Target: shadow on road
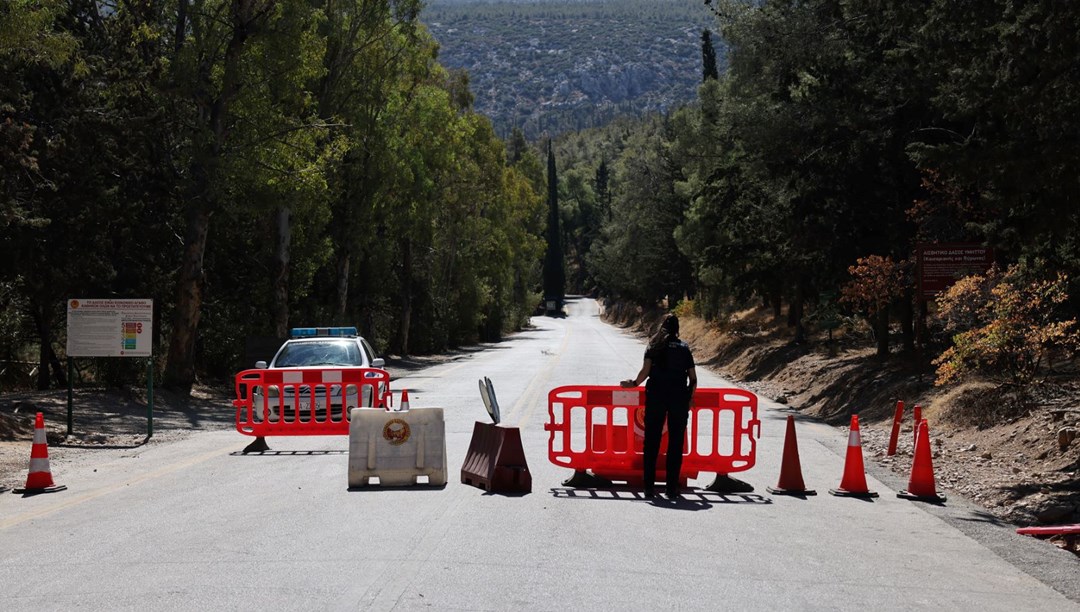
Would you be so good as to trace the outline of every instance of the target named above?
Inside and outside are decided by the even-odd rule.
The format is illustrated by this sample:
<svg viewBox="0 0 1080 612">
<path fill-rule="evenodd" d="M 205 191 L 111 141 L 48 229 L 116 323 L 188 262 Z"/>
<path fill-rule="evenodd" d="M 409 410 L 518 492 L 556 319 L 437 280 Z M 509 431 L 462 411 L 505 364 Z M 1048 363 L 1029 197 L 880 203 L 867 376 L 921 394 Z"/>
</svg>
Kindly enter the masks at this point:
<svg viewBox="0 0 1080 612">
<path fill-rule="evenodd" d="M 566 487 L 554 487 L 550 489 L 553 498 L 589 500 L 622 501 L 645 501 L 657 506 L 685 510 L 704 510 L 716 505 L 736 504 L 751 505 L 772 505 L 772 498 L 752 493 L 717 493 L 705 490 L 684 491 L 676 501 L 660 497 L 651 499 L 645 498 L 642 491 L 627 489 L 578 489 Z"/>
</svg>

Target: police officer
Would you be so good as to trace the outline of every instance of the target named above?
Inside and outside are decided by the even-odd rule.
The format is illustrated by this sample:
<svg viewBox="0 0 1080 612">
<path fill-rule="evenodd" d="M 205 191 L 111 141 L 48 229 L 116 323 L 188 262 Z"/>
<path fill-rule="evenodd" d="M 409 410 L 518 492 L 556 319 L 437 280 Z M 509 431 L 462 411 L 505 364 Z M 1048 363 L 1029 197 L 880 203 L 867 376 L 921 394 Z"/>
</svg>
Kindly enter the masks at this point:
<svg viewBox="0 0 1080 612">
<path fill-rule="evenodd" d="M 685 434 L 691 401 L 697 382 L 694 360 L 687 344 L 679 339 L 679 320 L 673 313 L 664 318 L 659 331 L 652 339 L 645 353 L 643 366 L 635 378 L 621 381 L 620 385 L 626 388 L 638 386 L 642 381 L 648 379 L 646 386 L 644 451 L 644 482 L 646 499 L 655 497 L 656 464 L 665 420 L 668 428 L 668 447 L 666 461 L 666 493 L 669 498 L 676 500 L 679 496 L 681 467 Z"/>
</svg>

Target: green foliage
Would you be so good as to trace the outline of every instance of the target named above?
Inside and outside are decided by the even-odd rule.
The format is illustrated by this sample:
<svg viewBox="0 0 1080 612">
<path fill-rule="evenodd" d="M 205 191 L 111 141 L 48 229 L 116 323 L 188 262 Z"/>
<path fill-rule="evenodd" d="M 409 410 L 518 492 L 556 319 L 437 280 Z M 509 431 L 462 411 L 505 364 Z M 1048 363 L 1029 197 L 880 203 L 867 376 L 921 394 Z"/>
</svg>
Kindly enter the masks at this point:
<svg viewBox="0 0 1080 612">
<path fill-rule="evenodd" d="M 953 333 L 953 344 L 933 362 L 937 365 L 937 385 L 955 382 L 975 373 L 980 373 L 1010 384 L 1022 386 L 1029 384 L 1039 375 L 1047 357 L 1057 352 L 1074 353 L 1080 346 L 1076 317 L 1064 318 L 1061 307 L 1068 298 L 1066 274 L 1058 273 L 1053 279 L 1032 278 L 1029 271 L 1020 266 L 1010 266 L 1004 273 L 994 267 L 984 276 L 970 276 L 960 280 L 938 299 L 938 317 L 947 332 Z"/>
<path fill-rule="evenodd" d="M 43 364 L 63 346 L 63 303 L 67 297 L 150 297 L 155 302 L 155 353 L 174 384 L 190 383 L 194 376 L 225 377 L 238 370 L 246 337 L 276 334 L 277 325 L 358 324 L 381 351 L 439 350 L 455 344 L 496 338 L 525 324 L 537 297 L 543 236 L 543 177 L 534 156 L 524 150 L 510 166 L 489 121 L 470 109 L 467 81 L 447 73 L 435 61 L 435 43 L 418 22 L 419 1 L 329 3 L 214 0 L 210 2 L 121 3 L 112 12 L 98 12 L 95 3 L 16 2 L 0 5 L 0 57 L 5 61 L 5 78 L 0 84 L 0 253 L 8 263 L 0 277 L 6 316 L 0 323 L 0 359 L 43 346 Z M 133 372 L 128 364 L 91 364 L 88 378 L 119 381 Z"/>
<path fill-rule="evenodd" d="M 608 294 L 638 303 L 652 305 L 666 298 L 677 300 L 692 292 L 688 262 L 679 252 L 673 232 L 684 216 L 685 202 L 675 191 L 677 170 L 668 150 L 668 126 L 659 121 L 652 121 L 637 132 L 630 132 L 614 165 L 611 218 L 601 225 L 600 235 L 590 249 L 587 259 L 593 275 Z"/>
</svg>

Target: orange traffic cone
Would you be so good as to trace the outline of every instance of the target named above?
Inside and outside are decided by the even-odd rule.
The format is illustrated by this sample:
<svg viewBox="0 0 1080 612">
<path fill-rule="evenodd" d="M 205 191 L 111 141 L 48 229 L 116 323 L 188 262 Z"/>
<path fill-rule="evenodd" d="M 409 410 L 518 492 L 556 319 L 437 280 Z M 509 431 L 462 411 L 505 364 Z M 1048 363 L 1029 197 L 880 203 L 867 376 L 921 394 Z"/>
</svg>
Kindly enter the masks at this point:
<svg viewBox="0 0 1080 612">
<path fill-rule="evenodd" d="M 866 481 L 861 446 L 861 438 L 857 415 L 852 415 L 850 427 L 849 438 L 845 464 L 845 469 L 841 484 L 838 489 L 830 489 L 831 494 L 839 496 L 862 497 L 866 498 L 879 496 L 876 492 L 869 491 Z"/>
<path fill-rule="evenodd" d="M 816 495 L 816 491 L 806 489 L 801 471 L 801 466 L 799 456 L 793 415 L 787 415 L 787 427 L 784 445 L 781 471 L 777 487 L 765 487 L 769 493 L 781 495 Z"/>
<path fill-rule="evenodd" d="M 897 497 L 915 500 L 941 503 L 946 500 L 945 496 L 939 495 L 936 491 L 932 463 L 932 456 L 929 439 L 927 420 L 922 420 L 919 424 L 916 440 L 916 445 L 908 489 L 897 493 Z"/>
<path fill-rule="evenodd" d="M 410 409 L 409 402 L 408 393 L 407 389 L 403 389 L 402 393 L 400 405 L 400 411 L 406 411 Z"/>
<path fill-rule="evenodd" d="M 14 489 L 12 493 L 33 494 L 59 491 L 67 488 L 63 485 L 55 486 L 51 473 L 49 465 L 47 442 L 44 424 L 43 414 L 39 411 L 36 415 L 35 426 L 28 476 L 25 487 L 21 489 Z"/>
</svg>

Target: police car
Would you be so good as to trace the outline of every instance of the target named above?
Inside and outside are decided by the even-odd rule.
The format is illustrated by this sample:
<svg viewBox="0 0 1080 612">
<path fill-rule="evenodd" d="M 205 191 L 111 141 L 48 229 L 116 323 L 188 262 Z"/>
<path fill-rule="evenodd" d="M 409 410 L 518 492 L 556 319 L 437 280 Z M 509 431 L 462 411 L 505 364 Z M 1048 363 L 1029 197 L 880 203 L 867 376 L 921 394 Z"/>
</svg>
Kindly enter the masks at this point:
<svg viewBox="0 0 1080 612">
<path fill-rule="evenodd" d="M 375 356 L 374 350 L 364 338 L 358 335 L 355 327 L 313 327 L 309 328 L 293 328 L 290 332 L 290 337 L 278 350 L 270 362 L 259 361 L 254 365 L 258 369 L 288 369 L 303 370 L 322 369 L 367 368 L 382 369 L 385 364 L 384 360 Z M 294 387 L 286 386 L 280 390 L 272 385 L 266 388 L 270 410 L 269 419 L 276 420 L 279 404 L 294 406 Z M 344 404 L 346 416 L 353 407 L 374 407 L 373 387 L 364 385 L 358 399 L 356 386 L 347 386 Z M 331 412 L 335 418 L 342 413 L 341 385 L 329 385 Z M 327 401 L 325 387 L 316 391 L 315 403 L 317 414 L 325 412 Z M 302 385 L 298 389 L 300 406 L 310 406 L 311 387 Z M 262 405 L 261 388 L 256 388 L 254 392 L 257 407 Z M 388 392 L 383 384 L 377 389 L 377 396 L 381 398 Z"/>
</svg>

